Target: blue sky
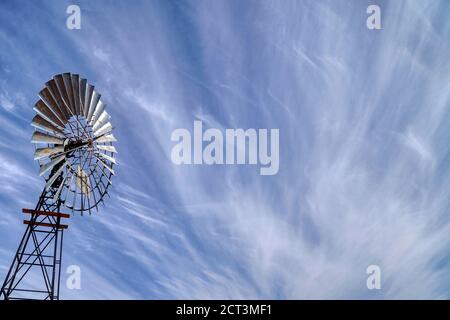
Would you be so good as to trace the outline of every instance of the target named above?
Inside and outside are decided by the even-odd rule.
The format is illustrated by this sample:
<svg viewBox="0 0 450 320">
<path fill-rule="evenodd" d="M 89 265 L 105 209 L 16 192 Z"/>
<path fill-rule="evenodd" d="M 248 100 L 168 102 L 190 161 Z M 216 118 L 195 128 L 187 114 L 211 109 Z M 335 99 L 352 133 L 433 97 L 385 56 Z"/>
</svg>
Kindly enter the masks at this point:
<svg viewBox="0 0 450 320">
<path fill-rule="evenodd" d="M 0 271 L 3 278 L 24 230 L 20 208 L 33 207 L 44 185 L 32 156 L 31 133 L 32 107 L 43 84 L 54 75 L 64 72 L 78 73 L 95 85 L 109 109 L 117 138 L 118 164 L 110 198 L 94 216 L 74 216 L 65 235 L 64 266 L 79 265 L 82 273 L 82 290 L 68 290 L 62 281 L 62 298 L 70 299 L 166 299 L 188 298 L 361 299 L 450 298 L 449 144 L 450 98 L 450 1 L 277 1 L 77 1 L 82 13 L 81 31 L 66 29 L 66 8 L 72 1 L 0 1 Z M 170 133 L 177 128 L 192 128 L 194 120 L 201 120 L 207 128 L 280 128 L 280 169 L 276 176 L 260 176 L 254 166 L 175 166 L 170 160 Z M 382 14 L 382 30 L 366 29 L 367 5 L 379 4 Z M 382 290 L 367 290 L 366 268 L 375 263 L 382 271 Z"/>
</svg>

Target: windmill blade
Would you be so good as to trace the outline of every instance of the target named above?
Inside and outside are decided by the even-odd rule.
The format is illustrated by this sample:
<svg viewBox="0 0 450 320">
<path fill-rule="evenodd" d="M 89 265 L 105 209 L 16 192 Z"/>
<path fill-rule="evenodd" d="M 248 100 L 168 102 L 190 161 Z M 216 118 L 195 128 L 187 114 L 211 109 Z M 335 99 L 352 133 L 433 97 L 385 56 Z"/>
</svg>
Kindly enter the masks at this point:
<svg viewBox="0 0 450 320">
<path fill-rule="evenodd" d="M 61 75 L 56 75 L 54 78 L 58 91 L 63 103 L 63 106 L 65 109 L 69 119 L 73 114 L 72 109 L 71 111 L 70 103 L 67 92 L 66 91 L 64 81 L 62 73 Z"/>
<path fill-rule="evenodd" d="M 108 122 L 96 131 L 95 130 L 94 135 L 95 137 L 100 136 L 104 134 L 109 133 L 113 128 L 110 122 Z"/>
<path fill-rule="evenodd" d="M 55 98 L 51 92 L 50 85 L 49 83 L 49 86 L 40 91 L 38 95 L 40 98 L 48 108 L 48 109 L 52 111 L 62 124 L 64 124 L 67 119 L 66 118 L 65 114 L 62 112 L 57 100 Z"/>
<path fill-rule="evenodd" d="M 88 176 L 84 170 L 79 166 L 78 165 L 76 179 L 76 183 L 81 192 L 89 197 L 90 191 L 91 193 L 91 188 Z"/>
<path fill-rule="evenodd" d="M 32 120 L 31 125 L 36 128 L 40 129 L 54 135 L 58 137 L 63 138 L 65 137 L 63 131 L 54 126 L 50 123 L 37 114 Z"/>
<path fill-rule="evenodd" d="M 35 150 L 34 156 L 34 160 L 37 160 L 42 158 L 49 157 L 56 154 L 64 152 L 64 146 L 54 146 L 56 147 L 39 148 Z"/>
<path fill-rule="evenodd" d="M 114 164 L 116 164 L 116 162 L 114 158 L 105 154 L 104 154 L 100 152 L 95 153 L 102 158 Z"/>
<path fill-rule="evenodd" d="M 37 101 L 33 109 L 44 119 L 54 125 L 54 126 L 59 128 L 63 130 L 64 129 L 64 125 L 48 108 L 45 103 L 41 100 L 40 100 L 38 101 Z"/>
<path fill-rule="evenodd" d="M 96 168 L 101 168 L 101 175 L 100 180 L 104 177 L 107 179 L 109 184 L 112 185 L 112 182 L 110 178 L 111 175 L 115 175 L 114 170 L 103 162 L 102 160 L 98 158 L 98 162 L 96 164 Z M 109 177 L 108 174 L 105 172 L 104 168 L 106 168 L 110 173 Z M 99 164 L 100 162 L 101 166 Z"/>
<path fill-rule="evenodd" d="M 46 83 L 46 86 L 56 102 L 58 107 L 60 111 L 64 116 L 64 123 L 66 123 L 70 118 L 70 114 L 67 109 L 59 91 L 58 87 L 54 79 L 52 79 Z"/>
<path fill-rule="evenodd" d="M 86 87 L 85 100 L 83 106 L 84 104 L 84 116 L 87 118 L 91 102 L 94 89 L 94 86 L 92 86 L 89 84 L 87 84 Z"/>
<path fill-rule="evenodd" d="M 94 132 L 97 130 L 109 121 L 111 117 L 110 116 L 106 111 L 103 111 L 102 113 L 93 125 L 93 130 Z"/>
<path fill-rule="evenodd" d="M 80 115 L 80 101 L 79 82 L 79 75 L 77 74 L 73 74 L 71 77 L 72 85 L 72 89 L 74 101 L 73 100 L 75 114 L 78 115 Z"/>
<path fill-rule="evenodd" d="M 92 117 L 95 109 L 97 105 L 99 102 L 101 95 L 95 91 L 94 90 L 92 97 L 91 103 L 90 105 L 88 114 L 86 120 L 89 124 L 90 122 Z"/>
<path fill-rule="evenodd" d="M 70 189 L 73 182 L 74 176 L 75 175 L 70 173 L 72 172 L 68 171 L 67 170 L 67 174 L 64 178 L 65 181 L 67 181 L 69 176 L 70 176 L 70 180 L 67 185 L 66 192 L 64 200 L 65 204 L 68 196 L 68 195 L 71 191 Z"/>
<path fill-rule="evenodd" d="M 97 147 L 98 149 L 107 151 L 113 153 L 117 153 L 117 151 L 115 147 L 114 146 L 106 145 L 97 145 Z"/>
<path fill-rule="evenodd" d="M 110 135 L 105 135 L 98 137 L 100 138 L 98 138 L 94 140 L 98 143 L 103 143 L 114 142 L 118 140 L 112 135 L 114 134 L 108 134 Z"/>
<path fill-rule="evenodd" d="M 59 198 L 63 188 L 64 188 L 67 178 L 68 175 L 66 174 L 64 177 L 62 182 L 58 188 L 58 189 L 53 198 L 53 201 L 57 201 Z"/>
<path fill-rule="evenodd" d="M 41 176 L 56 165 L 65 159 L 65 155 L 62 155 L 57 157 L 45 164 L 40 167 L 39 176 Z"/>
<path fill-rule="evenodd" d="M 79 115 L 84 115 L 84 113 L 85 107 L 84 107 L 86 92 L 86 88 L 87 80 L 85 79 L 80 79 L 79 84 L 79 93 L 80 107 L 80 111 Z"/>
<path fill-rule="evenodd" d="M 96 107 L 95 108 L 93 115 L 89 123 L 92 125 L 93 124 L 97 121 L 103 112 L 106 106 L 102 101 L 99 101 Z"/>
<path fill-rule="evenodd" d="M 96 203 L 97 205 L 97 199 L 95 191 L 95 188 L 93 188 L 92 191 L 93 199 L 95 207 L 97 208 Z M 89 181 L 89 183 L 92 187 L 92 177 L 91 173 L 88 177 Z M 89 207 L 90 209 L 91 208 L 90 199 L 89 197 L 88 200 L 88 205 Z M 91 215 L 91 210 L 89 209 L 89 215 L 90 213 Z"/>
<path fill-rule="evenodd" d="M 72 78 L 70 73 L 64 73 L 63 76 L 63 80 L 66 93 L 68 98 L 69 108 L 71 110 L 71 114 L 73 115 L 77 114 L 76 113 L 74 102 L 74 96 L 72 86 Z"/>
<path fill-rule="evenodd" d="M 37 143 L 56 144 L 64 144 L 64 139 L 60 138 L 50 135 L 43 133 L 39 131 L 35 131 L 32 136 L 31 142 L 33 143 Z"/>
<path fill-rule="evenodd" d="M 93 190 L 97 189 L 99 194 L 100 194 L 100 197 L 102 197 L 102 194 L 107 194 L 107 189 L 109 185 L 111 185 L 110 181 L 106 174 L 104 174 L 103 172 L 97 177 L 96 175 L 92 175 L 92 177 L 96 186 Z M 108 182 L 106 186 L 102 179 L 104 176 Z M 103 185 L 103 191 L 102 188 L 101 188 Z"/>
<path fill-rule="evenodd" d="M 48 180 L 45 186 L 46 191 L 47 190 L 52 186 L 55 181 L 60 175 L 63 171 L 66 166 L 67 166 L 67 162 L 64 162 L 61 166 Z"/>
</svg>

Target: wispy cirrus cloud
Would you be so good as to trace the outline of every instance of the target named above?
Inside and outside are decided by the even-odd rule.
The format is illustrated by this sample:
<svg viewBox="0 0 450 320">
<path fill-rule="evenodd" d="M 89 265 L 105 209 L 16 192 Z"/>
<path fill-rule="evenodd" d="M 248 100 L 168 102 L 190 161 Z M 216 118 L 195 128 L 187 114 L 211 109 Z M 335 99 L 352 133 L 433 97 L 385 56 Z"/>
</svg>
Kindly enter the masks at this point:
<svg viewBox="0 0 450 320">
<path fill-rule="evenodd" d="M 80 264 L 83 284 L 81 292 L 64 289 L 63 295 L 74 298 L 449 298 L 448 169 L 449 66 L 448 22 L 438 14 L 449 6 L 443 1 L 413 3 L 405 1 L 382 2 L 383 31 L 368 30 L 365 26 L 367 2 L 327 1 L 240 2 L 236 1 L 190 1 L 182 2 L 138 2 L 132 8 L 122 1 L 107 7 L 100 3 L 80 2 L 83 20 L 80 32 L 63 30 L 64 4 L 47 3 L 43 8 L 29 8 L 15 14 L 24 31 L 40 27 L 35 39 L 20 37 L 13 46 L 10 15 L 15 5 L 0 5 L 2 36 L 11 53 L 0 52 L 0 61 L 17 76 L 8 82 L 8 86 L 30 87 L 23 92 L 28 102 L 51 75 L 69 70 L 92 79 L 108 104 L 118 141 L 119 164 L 110 197 L 98 213 L 90 217 L 74 217 L 66 238 L 65 264 Z M 194 119 L 202 119 L 208 125 L 220 128 L 280 128 L 280 172 L 274 177 L 261 177 L 252 168 L 227 166 L 174 166 L 170 161 L 170 132 L 177 127 L 191 128 Z M 24 154 L 25 137 L 18 142 L 22 150 L 0 149 L 4 158 L 17 160 L 13 165 L 18 174 L 32 175 L 32 159 Z M 366 268 L 375 263 L 382 269 L 382 291 L 366 290 Z M 30 18 L 30 10 L 61 18 L 61 20 Z M 5 118 L 2 110 L 2 122 L 19 130 L 21 119 Z M 20 108 L 20 117 L 31 119 L 33 111 Z M 0 224 L 2 239 L 15 237 Z M 36 41 L 47 45 L 32 56 Z M 18 189 L 28 202 L 34 199 L 22 187 Z M 11 216 L 17 204 L 4 202 Z M 9 257 L 1 251 L 1 265 L 7 265 Z M 0 179 L 9 186 L 8 176 L 0 174 Z M 43 55 L 51 57 L 37 66 Z M 12 76 L 0 70 L 2 78 Z M 10 239 L 8 249 L 16 246 Z"/>
</svg>

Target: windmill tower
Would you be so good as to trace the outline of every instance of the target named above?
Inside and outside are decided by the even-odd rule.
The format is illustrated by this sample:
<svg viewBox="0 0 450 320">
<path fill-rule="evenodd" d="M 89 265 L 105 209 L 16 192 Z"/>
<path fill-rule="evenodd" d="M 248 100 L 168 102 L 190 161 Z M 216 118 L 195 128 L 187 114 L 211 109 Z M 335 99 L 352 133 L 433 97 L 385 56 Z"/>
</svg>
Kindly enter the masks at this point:
<svg viewBox="0 0 450 320">
<path fill-rule="evenodd" d="M 23 209 L 22 212 L 29 218 L 23 221 L 26 228 L 0 292 L 0 299 L 25 299 L 54 300 L 59 298 L 63 238 L 64 230 L 68 228 L 67 220 L 71 214 L 60 212 L 64 208 L 72 212 L 89 213 L 93 210 L 98 210 L 98 206 L 103 200 L 111 183 L 116 150 L 112 143 L 117 140 L 113 137 L 109 114 L 105 110 L 105 105 L 100 99 L 101 95 L 85 79 L 81 79 L 77 74 L 64 73 L 54 76 L 39 93 L 39 99 L 34 108 L 37 113 L 30 124 L 35 128 L 31 141 L 36 147 L 34 158 L 40 165 L 39 175 L 45 178 L 45 186 L 34 209 Z"/>
</svg>

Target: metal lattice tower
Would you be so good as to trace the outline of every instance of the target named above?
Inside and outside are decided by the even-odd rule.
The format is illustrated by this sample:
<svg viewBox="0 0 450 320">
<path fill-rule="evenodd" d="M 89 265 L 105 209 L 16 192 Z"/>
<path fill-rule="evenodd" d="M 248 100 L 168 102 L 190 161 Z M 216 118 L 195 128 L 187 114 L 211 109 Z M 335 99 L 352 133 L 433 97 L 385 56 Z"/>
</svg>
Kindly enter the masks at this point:
<svg viewBox="0 0 450 320">
<path fill-rule="evenodd" d="M 59 299 L 62 257 L 63 232 L 69 225 L 60 223 L 71 216 L 60 211 L 63 207 L 74 212 L 89 212 L 93 209 L 98 210 L 98 206 L 103 200 L 111 183 L 115 161 L 114 156 L 117 151 L 113 145 L 116 140 L 112 133 L 112 127 L 109 114 L 105 110 L 106 105 L 100 100 L 101 95 L 84 79 L 75 74 L 65 73 L 54 76 L 39 93 L 39 99 L 34 108 L 37 113 L 30 124 L 36 128 L 31 141 L 36 147 L 34 158 L 40 165 L 39 175 L 45 178 L 46 183 L 35 209 L 23 209 L 22 212 L 30 215 L 29 220 L 23 220 L 27 226 L 1 289 L 0 299 L 45 299 L 52 300 Z"/>
<path fill-rule="evenodd" d="M 23 212 L 31 215 L 30 220 L 23 220 L 27 227 L 6 278 L 1 289 L 0 296 L 5 299 L 30 299 L 49 300 L 59 299 L 59 293 L 62 253 L 63 233 L 68 226 L 60 223 L 63 218 L 69 218 L 68 214 L 60 213 L 60 201 L 54 202 L 52 200 L 56 189 L 52 188 L 42 193 L 35 210 L 23 209 Z M 31 277 L 38 281 L 33 284 L 25 282 Z"/>
</svg>

